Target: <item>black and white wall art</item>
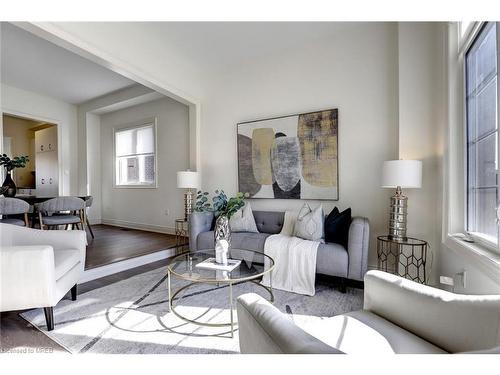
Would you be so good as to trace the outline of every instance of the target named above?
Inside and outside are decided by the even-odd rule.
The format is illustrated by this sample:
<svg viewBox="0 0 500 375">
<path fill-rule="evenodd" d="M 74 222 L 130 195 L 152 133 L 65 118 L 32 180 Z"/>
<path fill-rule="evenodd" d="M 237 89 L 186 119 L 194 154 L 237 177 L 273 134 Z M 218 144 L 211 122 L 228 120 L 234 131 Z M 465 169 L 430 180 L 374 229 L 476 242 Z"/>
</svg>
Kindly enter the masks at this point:
<svg viewBox="0 0 500 375">
<path fill-rule="evenodd" d="M 321 199 L 338 200 L 338 109 L 320 111 L 247 122 L 238 124 L 238 163 L 239 191 L 249 194 L 251 198 L 302 199 Z"/>
</svg>

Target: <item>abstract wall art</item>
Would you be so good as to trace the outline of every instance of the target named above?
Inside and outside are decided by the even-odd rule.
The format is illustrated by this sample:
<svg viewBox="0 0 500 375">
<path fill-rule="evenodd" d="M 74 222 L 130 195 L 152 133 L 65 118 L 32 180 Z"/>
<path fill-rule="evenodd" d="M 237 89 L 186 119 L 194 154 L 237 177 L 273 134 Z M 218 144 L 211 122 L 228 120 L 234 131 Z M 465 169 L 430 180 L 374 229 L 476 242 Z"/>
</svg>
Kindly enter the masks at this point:
<svg viewBox="0 0 500 375">
<path fill-rule="evenodd" d="M 302 199 L 319 199 L 338 200 L 338 109 L 330 109 L 321 111 L 254 121 L 239 123 L 237 133 L 238 155 L 238 175 L 239 191 L 249 194 L 251 198 Z"/>
</svg>

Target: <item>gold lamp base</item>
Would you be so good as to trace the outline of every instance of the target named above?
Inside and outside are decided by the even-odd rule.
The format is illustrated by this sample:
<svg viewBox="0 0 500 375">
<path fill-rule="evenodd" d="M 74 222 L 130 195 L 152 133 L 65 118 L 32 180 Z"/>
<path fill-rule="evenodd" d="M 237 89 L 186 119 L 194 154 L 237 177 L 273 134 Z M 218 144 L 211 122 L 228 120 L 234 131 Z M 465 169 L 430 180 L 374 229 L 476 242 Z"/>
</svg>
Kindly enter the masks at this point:
<svg viewBox="0 0 500 375">
<path fill-rule="evenodd" d="M 395 195 L 390 198 L 390 208 L 389 233 L 388 238 L 395 241 L 400 241 L 402 242 L 407 241 L 407 204 L 408 198 L 402 194 L 401 187 L 398 186 Z"/>
</svg>

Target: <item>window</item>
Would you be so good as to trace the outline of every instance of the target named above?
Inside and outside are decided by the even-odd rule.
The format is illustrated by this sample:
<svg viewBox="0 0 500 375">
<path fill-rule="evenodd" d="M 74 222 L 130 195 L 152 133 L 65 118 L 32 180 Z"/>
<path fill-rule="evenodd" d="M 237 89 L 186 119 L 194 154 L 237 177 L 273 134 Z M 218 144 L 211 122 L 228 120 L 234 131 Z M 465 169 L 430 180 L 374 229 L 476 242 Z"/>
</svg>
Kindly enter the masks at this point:
<svg viewBox="0 0 500 375">
<path fill-rule="evenodd" d="M 498 128 L 497 109 L 498 105 L 497 88 L 497 35 L 495 23 L 487 23 L 483 27 L 468 50 L 465 57 L 466 77 L 466 111 L 467 133 L 467 231 L 476 238 L 498 246 L 498 240 L 499 228 L 496 222 L 496 210 L 499 200 L 498 179 L 497 175 L 498 165 Z"/>
<path fill-rule="evenodd" d="M 144 122 L 139 125 L 131 127 L 116 129 L 114 133 L 115 141 L 115 185 L 119 187 L 156 187 L 156 128 L 155 121 Z"/>
</svg>

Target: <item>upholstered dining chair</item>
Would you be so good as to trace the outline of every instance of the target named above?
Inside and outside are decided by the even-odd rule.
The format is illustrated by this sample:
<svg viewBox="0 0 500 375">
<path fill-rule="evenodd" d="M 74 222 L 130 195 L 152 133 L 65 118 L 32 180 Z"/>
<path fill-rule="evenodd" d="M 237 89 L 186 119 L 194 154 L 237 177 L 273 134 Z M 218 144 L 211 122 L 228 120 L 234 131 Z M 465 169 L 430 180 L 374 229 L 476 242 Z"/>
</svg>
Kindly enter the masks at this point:
<svg viewBox="0 0 500 375">
<path fill-rule="evenodd" d="M 2 215 L 2 219 L 0 219 L 0 223 L 11 224 L 21 226 L 29 226 L 28 219 L 28 214 L 30 207 L 28 203 L 20 199 L 7 197 L 0 197 L 0 215 Z M 24 220 L 12 217 L 7 217 L 11 215 L 24 215 Z"/>
<path fill-rule="evenodd" d="M 92 205 L 93 201 L 93 197 L 91 196 L 89 196 L 85 201 L 85 219 L 87 228 L 88 228 L 92 238 L 94 238 L 94 236 L 92 228 L 88 218 L 88 210 Z"/>
<path fill-rule="evenodd" d="M 38 203 L 36 206 L 38 214 L 40 229 L 58 229 L 60 225 L 64 225 L 66 229 L 71 225 L 71 229 L 75 228 L 80 229 L 80 223 L 82 226 L 81 230 L 84 230 L 85 216 L 85 203 L 82 198 L 67 196 L 53 198 L 44 202 Z"/>
</svg>

